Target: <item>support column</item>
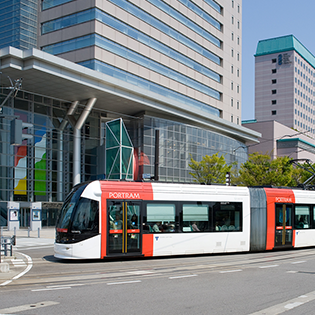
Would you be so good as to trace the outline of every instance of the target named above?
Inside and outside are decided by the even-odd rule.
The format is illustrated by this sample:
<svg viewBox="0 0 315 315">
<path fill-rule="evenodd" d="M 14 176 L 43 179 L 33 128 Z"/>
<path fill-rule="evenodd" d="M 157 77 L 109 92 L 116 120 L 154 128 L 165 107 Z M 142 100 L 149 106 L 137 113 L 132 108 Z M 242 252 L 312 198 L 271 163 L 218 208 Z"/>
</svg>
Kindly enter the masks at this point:
<svg viewBox="0 0 315 315">
<path fill-rule="evenodd" d="M 63 195 L 65 190 L 64 187 L 64 178 L 63 174 L 64 170 L 64 163 L 63 156 L 64 158 L 63 141 L 63 133 L 66 126 L 68 122 L 67 119 L 63 119 L 59 127 L 58 138 L 58 148 L 57 155 L 58 153 L 57 162 L 57 194 L 57 200 L 59 201 L 63 201 Z M 80 102 L 76 101 L 71 103 L 71 105 L 66 115 L 72 117 L 71 115 L 73 115 L 79 103 Z M 73 126 L 76 123 L 74 122 Z"/>
<path fill-rule="evenodd" d="M 97 99 L 96 98 L 92 98 L 90 99 L 89 99 L 87 104 L 84 109 L 76 123 L 74 127 L 74 139 L 73 160 L 73 186 L 80 183 L 81 181 L 81 174 L 80 170 L 81 162 L 81 130 L 85 122 L 95 103 Z"/>
</svg>

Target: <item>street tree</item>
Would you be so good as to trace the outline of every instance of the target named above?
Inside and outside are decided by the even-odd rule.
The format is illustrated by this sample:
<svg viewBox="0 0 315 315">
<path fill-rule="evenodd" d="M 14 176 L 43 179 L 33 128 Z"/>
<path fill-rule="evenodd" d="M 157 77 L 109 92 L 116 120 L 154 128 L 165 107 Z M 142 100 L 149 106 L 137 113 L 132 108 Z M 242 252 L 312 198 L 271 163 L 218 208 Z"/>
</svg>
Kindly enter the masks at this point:
<svg viewBox="0 0 315 315">
<path fill-rule="evenodd" d="M 234 164 L 228 165 L 226 163 L 224 155 L 219 156 L 219 154 L 217 153 L 210 156 L 208 155 L 204 156 L 200 162 L 196 162 L 192 157 L 188 166 L 193 170 L 189 174 L 193 176 L 195 182 L 207 184 L 224 184 L 226 180 L 226 176 L 227 172 L 230 172 Z"/>
<path fill-rule="evenodd" d="M 294 168 L 290 161 L 291 159 L 288 157 L 278 157 L 272 160 L 269 154 L 263 154 L 256 152 L 249 155 L 249 159 L 241 165 L 239 172 L 239 176 L 233 179 L 233 183 L 238 185 L 245 186 L 265 186 L 269 185 L 276 186 L 296 186 L 300 171 Z"/>
</svg>

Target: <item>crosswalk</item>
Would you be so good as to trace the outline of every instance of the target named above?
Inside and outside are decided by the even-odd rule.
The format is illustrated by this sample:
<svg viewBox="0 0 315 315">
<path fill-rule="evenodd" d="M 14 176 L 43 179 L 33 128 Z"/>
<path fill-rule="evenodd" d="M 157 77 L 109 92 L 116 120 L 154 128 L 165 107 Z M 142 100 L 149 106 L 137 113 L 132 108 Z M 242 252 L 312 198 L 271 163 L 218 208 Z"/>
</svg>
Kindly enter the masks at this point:
<svg viewBox="0 0 315 315">
<path fill-rule="evenodd" d="M 26 263 L 22 260 L 24 259 L 11 259 L 11 263 L 12 263 L 14 267 L 25 267 L 26 265 Z"/>
</svg>

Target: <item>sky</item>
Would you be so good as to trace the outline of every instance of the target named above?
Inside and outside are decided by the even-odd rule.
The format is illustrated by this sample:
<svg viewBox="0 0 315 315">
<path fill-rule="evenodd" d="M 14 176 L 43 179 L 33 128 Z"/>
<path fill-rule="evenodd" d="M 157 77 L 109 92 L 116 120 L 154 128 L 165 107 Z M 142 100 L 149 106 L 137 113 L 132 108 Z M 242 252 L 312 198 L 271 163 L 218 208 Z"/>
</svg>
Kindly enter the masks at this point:
<svg viewBox="0 0 315 315">
<path fill-rule="evenodd" d="M 242 120 L 249 120 L 255 118 L 254 108 L 255 88 L 255 77 L 254 56 L 259 40 L 288 35 L 293 35 L 315 56 L 314 16 L 315 8 L 315 0 L 242 0 L 242 56 Z"/>
</svg>

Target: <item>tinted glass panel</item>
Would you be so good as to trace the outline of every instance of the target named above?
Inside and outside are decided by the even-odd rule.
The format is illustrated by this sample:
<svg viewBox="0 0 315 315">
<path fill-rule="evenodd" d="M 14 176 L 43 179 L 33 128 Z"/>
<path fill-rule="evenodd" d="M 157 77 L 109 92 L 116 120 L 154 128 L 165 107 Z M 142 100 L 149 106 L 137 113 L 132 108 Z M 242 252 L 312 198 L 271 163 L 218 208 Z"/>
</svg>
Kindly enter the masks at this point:
<svg viewBox="0 0 315 315">
<path fill-rule="evenodd" d="M 173 204 L 147 204 L 147 220 L 146 224 L 148 227 L 150 232 L 156 233 L 161 232 L 174 232 L 175 230 L 175 205 Z"/>
<path fill-rule="evenodd" d="M 308 206 L 295 206 L 295 228 L 300 229 L 306 229 L 310 227 L 310 207 Z"/>
<path fill-rule="evenodd" d="M 183 232 L 191 232 L 208 231 L 209 229 L 208 205 L 203 205 L 186 204 L 188 205 L 183 205 L 183 229 L 182 227 Z"/>
</svg>

